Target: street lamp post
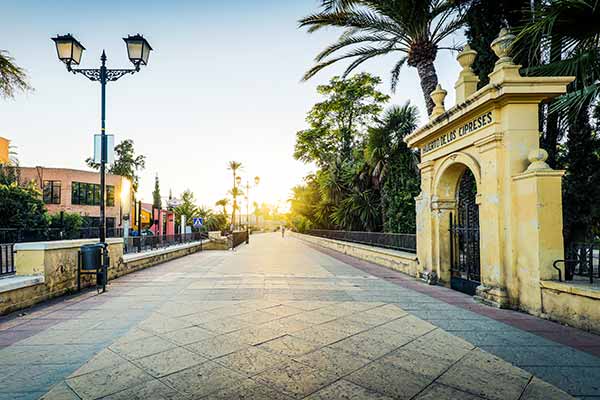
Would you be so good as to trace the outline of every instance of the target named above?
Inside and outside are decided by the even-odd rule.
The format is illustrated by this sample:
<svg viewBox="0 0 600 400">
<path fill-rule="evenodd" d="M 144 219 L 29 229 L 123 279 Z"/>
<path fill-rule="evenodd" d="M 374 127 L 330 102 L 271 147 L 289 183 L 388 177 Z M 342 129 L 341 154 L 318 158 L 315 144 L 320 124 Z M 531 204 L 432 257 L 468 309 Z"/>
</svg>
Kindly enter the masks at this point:
<svg viewBox="0 0 600 400">
<path fill-rule="evenodd" d="M 246 233 L 247 235 L 246 240 L 246 244 L 249 244 L 249 210 L 250 194 L 250 190 L 251 186 L 248 180 L 246 183 L 246 196 L 245 194 L 246 202 L 246 212 L 247 210 L 246 219 Z M 260 178 L 259 176 L 255 176 L 254 181 L 254 187 L 258 186 L 260 182 Z"/>
<path fill-rule="evenodd" d="M 103 247 L 102 261 L 103 277 L 103 283 L 106 283 L 107 271 L 107 253 L 105 212 L 106 186 L 106 165 L 108 157 L 106 128 L 105 124 L 106 118 L 106 84 L 110 81 L 115 81 L 127 74 L 133 74 L 140 71 L 140 65 L 147 65 L 149 53 L 153 50 L 146 39 L 140 34 L 123 38 L 126 44 L 129 58 L 135 68 L 131 69 L 107 69 L 106 64 L 107 59 L 104 49 L 100 58 L 101 64 L 98 69 L 73 69 L 72 65 L 79 65 L 85 47 L 70 34 L 56 36 L 51 39 L 55 42 L 58 58 L 65 63 L 68 71 L 77 74 L 81 74 L 90 80 L 99 82 L 101 86 L 101 96 L 100 169 L 100 225 L 99 240 Z"/>
<path fill-rule="evenodd" d="M 232 225 L 232 233 L 233 233 L 235 226 L 236 223 L 235 218 L 235 214 L 236 210 L 238 207 L 237 203 L 238 189 L 240 186 L 242 180 L 241 176 L 237 175 L 235 171 L 234 172 L 234 178 L 233 199 L 233 204 Z M 237 222 L 238 226 L 238 230 L 241 224 L 241 216 L 238 216 L 238 220 Z"/>
</svg>

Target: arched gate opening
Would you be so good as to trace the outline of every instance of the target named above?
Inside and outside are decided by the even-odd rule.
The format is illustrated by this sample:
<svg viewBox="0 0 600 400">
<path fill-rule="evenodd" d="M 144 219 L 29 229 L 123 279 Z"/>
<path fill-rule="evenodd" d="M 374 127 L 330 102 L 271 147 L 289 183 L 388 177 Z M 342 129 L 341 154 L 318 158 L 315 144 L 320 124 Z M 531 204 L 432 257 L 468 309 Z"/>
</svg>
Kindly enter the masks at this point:
<svg viewBox="0 0 600 400">
<path fill-rule="evenodd" d="M 476 201 L 477 191 L 477 186 L 474 174 L 466 167 L 459 181 L 456 193 L 456 211 L 450 213 L 449 229 L 450 239 L 450 284 L 453 289 L 472 295 L 476 294 L 476 288 L 481 284 L 480 261 L 480 241 L 479 218 L 479 207 Z"/>
</svg>

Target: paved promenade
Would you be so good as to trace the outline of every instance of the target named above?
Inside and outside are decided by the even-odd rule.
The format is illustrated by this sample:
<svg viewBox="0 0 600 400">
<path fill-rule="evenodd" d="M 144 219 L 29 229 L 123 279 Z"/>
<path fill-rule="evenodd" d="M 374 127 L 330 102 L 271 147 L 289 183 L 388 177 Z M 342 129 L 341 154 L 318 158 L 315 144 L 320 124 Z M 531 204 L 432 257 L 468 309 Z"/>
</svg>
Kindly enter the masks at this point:
<svg viewBox="0 0 600 400">
<path fill-rule="evenodd" d="M 320 251 L 294 238 L 282 239 L 277 233 L 252 236 L 251 244 L 232 252 L 202 252 L 111 281 L 108 293 L 99 296 L 92 292 L 61 299 L 31 310 L 24 315 L 0 319 L 0 399 L 338 399 L 556 399 L 583 398 L 600 397 L 600 344 L 600 338 L 515 312 L 491 309 L 474 304 L 469 297 L 445 288 L 430 287 L 389 270 L 333 253 Z"/>
</svg>

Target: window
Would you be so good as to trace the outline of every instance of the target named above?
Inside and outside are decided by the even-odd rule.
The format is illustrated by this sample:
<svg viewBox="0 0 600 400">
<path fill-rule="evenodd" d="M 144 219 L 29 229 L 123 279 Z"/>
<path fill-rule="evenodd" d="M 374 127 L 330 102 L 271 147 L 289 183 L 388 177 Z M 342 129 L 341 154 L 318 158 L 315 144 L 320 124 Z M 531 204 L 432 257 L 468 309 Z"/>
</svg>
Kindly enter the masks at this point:
<svg viewBox="0 0 600 400">
<path fill-rule="evenodd" d="M 71 204 L 79 204 L 79 182 L 72 182 L 72 191 Z"/>
<path fill-rule="evenodd" d="M 45 204 L 61 204 L 61 181 L 54 181 L 48 180 L 50 181 L 44 181 L 43 186 L 43 200 Z"/>
<path fill-rule="evenodd" d="M 107 203 L 106 201 L 107 206 L 111 206 L 111 207 L 115 205 L 115 190 L 114 186 L 108 185 L 107 188 Z"/>
<path fill-rule="evenodd" d="M 100 205 L 100 184 L 77 182 L 72 182 L 72 204 L 77 205 L 85 205 L 96 206 Z M 113 185 L 107 185 L 106 194 L 107 195 L 106 204 L 111 207 L 115 205 L 115 190 Z"/>
</svg>

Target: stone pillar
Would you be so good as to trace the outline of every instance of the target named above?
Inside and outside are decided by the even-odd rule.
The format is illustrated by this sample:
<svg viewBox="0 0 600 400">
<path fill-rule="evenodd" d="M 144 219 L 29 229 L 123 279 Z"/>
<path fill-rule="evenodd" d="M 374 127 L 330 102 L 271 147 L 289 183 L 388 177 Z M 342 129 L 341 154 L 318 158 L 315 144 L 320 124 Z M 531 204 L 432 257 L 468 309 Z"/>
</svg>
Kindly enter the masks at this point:
<svg viewBox="0 0 600 400">
<path fill-rule="evenodd" d="M 419 165 L 421 173 L 421 193 L 415 198 L 416 204 L 416 223 L 417 245 L 417 256 L 419 261 L 418 272 L 429 271 L 434 271 L 432 250 L 433 232 L 433 224 L 431 208 L 431 201 L 433 181 L 433 162 L 424 162 Z"/>
<path fill-rule="evenodd" d="M 461 104 L 471 95 L 476 92 L 479 79 L 472 70 L 471 67 L 477 55 L 477 52 L 471 49 L 469 45 L 465 45 L 462 51 L 458 54 L 457 59 L 462 68 L 455 86 L 455 90 L 456 104 Z"/>
<path fill-rule="evenodd" d="M 481 285 L 477 288 L 476 299 L 501 308 L 509 308 L 511 304 L 507 290 L 506 278 L 508 265 L 505 261 L 503 251 L 506 241 L 506 232 L 504 228 L 504 209 L 508 206 L 503 185 L 502 178 L 505 174 L 503 159 L 504 148 L 502 142 L 503 134 L 495 133 L 475 143 L 479 153 L 479 160 L 481 167 L 481 181 L 476 201 L 479 206 L 480 236 L 482 238 L 480 249 Z M 516 299 L 513 304 L 519 303 Z"/>
<path fill-rule="evenodd" d="M 514 210 L 518 224 L 515 228 L 515 242 L 517 257 L 515 267 L 519 282 L 520 307 L 525 310 L 536 314 L 542 312 L 540 280 L 558 279 L 558 272 L 553 267 L 553 261 L 564 258 L 562 214 L 562 202 L 561 181 L 564 171 L 553 170 L 545 162 L 548 153 L 541 149 L 533 149 L 529 155 L 530 165 L 525 172 L 513 177 L 513 203 L 518 205 Z"/>
<path fill-rule="evenodd" d="M 434 222 L 434 254 L 433 267 L 442 283 L 449 284 L 451 276 L 449 261 L 450 259 L 450 217 L 451 213 L 456 213 L 456 199 L 441 199 L 433 197 L 432 202 L 432 214 Z"/>
</svg>

